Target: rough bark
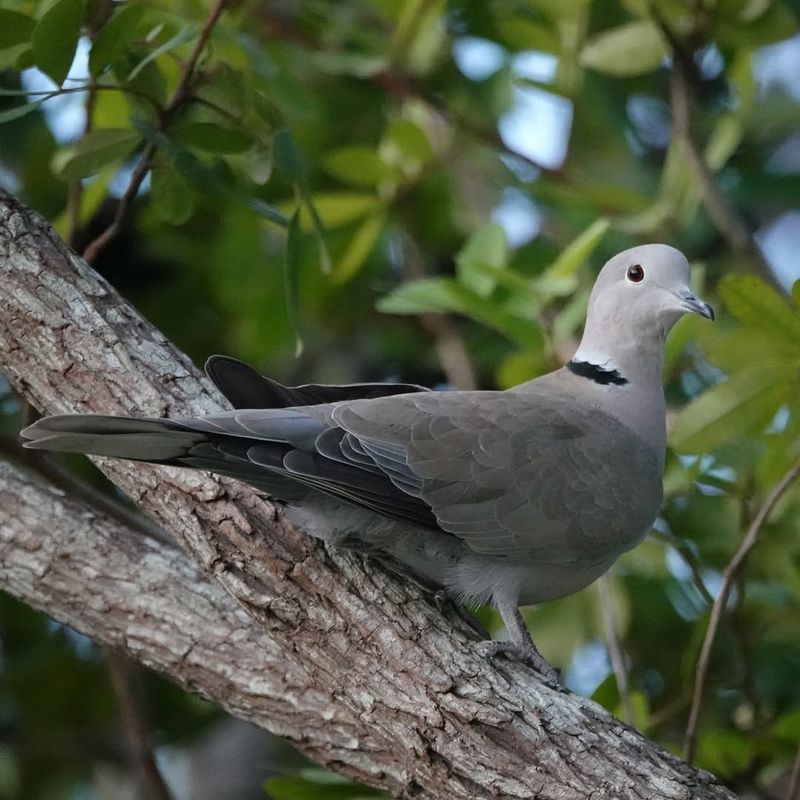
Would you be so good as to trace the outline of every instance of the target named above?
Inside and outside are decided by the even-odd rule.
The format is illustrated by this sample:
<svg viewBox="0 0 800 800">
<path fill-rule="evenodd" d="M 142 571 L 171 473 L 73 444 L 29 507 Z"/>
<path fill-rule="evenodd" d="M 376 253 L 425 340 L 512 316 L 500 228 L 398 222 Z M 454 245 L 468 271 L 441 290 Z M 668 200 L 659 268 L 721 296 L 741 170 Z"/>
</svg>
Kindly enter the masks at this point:
<svg viewBox="0 0 800 800">
<path fill-rule="evenodd" d="M 347 553 L 329 553 L 289 525 L 274 506 L 249 487 L 200 473 L 99 459 L 100 468 L 175 537 L 187 554 L 238 602 L 252 620 L 246 623 L 211 587 L 185 579 L 186 598 L 151 603 L 164 617 L 144 620 L 138 606 L 90 614 L 87 600 L 103 582 L 113 598 L 125 597 L 126 569 L 92 545 L 95 529 L 84 526 L 82 547 L 96 556 L 88 572 L 80 567 L 59 583 L 72 600 L 56 603 L 43 582 L 63 560 L 54 555 L 37 567 L 28 594 L 11 577 L 11 554 L 25 547 L 20 527 L 5 537 L 2 585 L 92 636 L 126 646 L 132 655 L 186 682 L 173 654 L 188 651 L 192 685 L 232 711 L 288 738 L 313 759 L 400 797 L 479 798 L 725 798 L 734 796 L 707 773 L 694 770 L 588 700 L 543 686 L 526 667 L 506 661 L 489 666 L 477 653 L 468 627 L 440 612 L 418 589 Z M 208 412 L 220 408 L 219 398 L 199 371 L 63 244 L 43 220 L 0 191 L 0 369 L 42 411 L 156 415 Z M 241 655 L 237 636 L 227 637 L 225 649 L 191 650 L 175 621 L 196 595 L 226 620 L 241 619 Z M 160 583 L 143 574 L 136 578 L 161 593 Z M 61 524 L 42 528 L 50 536 L 63 535 Z M 136 570 L 148 572 L 148 559 L 138 559 Z M 254 658 L 263 657 L 256 674 L 250 671 Z"/>
</svg>

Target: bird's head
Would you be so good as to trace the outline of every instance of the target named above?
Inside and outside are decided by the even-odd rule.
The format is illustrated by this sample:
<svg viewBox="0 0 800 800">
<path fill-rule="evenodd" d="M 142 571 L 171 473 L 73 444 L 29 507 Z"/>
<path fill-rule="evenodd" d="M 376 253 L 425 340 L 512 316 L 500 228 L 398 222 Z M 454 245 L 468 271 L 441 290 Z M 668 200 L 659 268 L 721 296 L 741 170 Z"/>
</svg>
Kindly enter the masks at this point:
<svg viewBox="0 0 800 800">
<path fill-rule="evenodd" d="M 693 293 L 690 284 L 690 270 L 687 258 L 678 250 L 665 244 L 649 244 L 625 250 L 612 258 L 605 264 L 598 276 L 589 301 L 589 315 L 598 314 L 606 318 L 627 319 L 644 330 L 658 329 L 665 334 L 684 313 L 693 313 L 714 320 L 713 309 Z"/>
<path fill-rule="evenodd" d="M 693 292 L 690 286 L 690 270 L 687 258 L 678 250 L 665 244 L 649 244 L 628 249 L 611 258 L 600 271 L 590 296 L 584 336 L 575 358 L 593 363 L 618 363 L 639 352 L 640 356 L 662 350 L 662 343 L 669 331 L 683 314 L 692 313 L 714 320 L 714 310 Z"/>
</svg>

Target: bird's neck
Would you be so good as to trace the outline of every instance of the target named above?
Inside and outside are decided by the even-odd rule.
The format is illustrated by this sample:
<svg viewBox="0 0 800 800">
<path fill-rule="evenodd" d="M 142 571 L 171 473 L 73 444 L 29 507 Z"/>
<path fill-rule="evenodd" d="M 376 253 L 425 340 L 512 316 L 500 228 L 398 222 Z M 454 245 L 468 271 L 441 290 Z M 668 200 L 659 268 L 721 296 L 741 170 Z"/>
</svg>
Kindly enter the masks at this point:
<svg viewBox="0 0 800 800">
<path fill-rule="evenodd" d="M 663 388 L 663 340 L 659 337 L 651 341 L 627 339 L 616 339 L 613 343 L 603 342 L 602 338 L 584 336 L 584 340 L 564 370 L 569 373 L 571 383 L 596 406 L 632 430 L 651 445 L 656 453 L 663 455 L 666 437 L 665 418 L 665 404 Z"/>
</svg>

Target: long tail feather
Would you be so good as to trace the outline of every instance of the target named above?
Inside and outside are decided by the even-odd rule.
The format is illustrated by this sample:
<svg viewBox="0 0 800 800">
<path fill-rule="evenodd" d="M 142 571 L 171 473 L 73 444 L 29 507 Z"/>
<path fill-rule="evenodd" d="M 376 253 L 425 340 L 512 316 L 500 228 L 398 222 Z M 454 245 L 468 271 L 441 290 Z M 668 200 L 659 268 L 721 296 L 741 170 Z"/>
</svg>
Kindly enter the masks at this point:
<svg viewBox="0 0 800 800">
<path fill-rule="evenodd" d="M 62 415 L 43 418 L 20 432 L 27 448 L 115 457 L 154 462 L 171 461 L 186 455 L 191 448 L 205 439 L 206 434 L 171 420 L 150 418 L 138 419 L 107 416 L 75 415 Z"/>
</svg>

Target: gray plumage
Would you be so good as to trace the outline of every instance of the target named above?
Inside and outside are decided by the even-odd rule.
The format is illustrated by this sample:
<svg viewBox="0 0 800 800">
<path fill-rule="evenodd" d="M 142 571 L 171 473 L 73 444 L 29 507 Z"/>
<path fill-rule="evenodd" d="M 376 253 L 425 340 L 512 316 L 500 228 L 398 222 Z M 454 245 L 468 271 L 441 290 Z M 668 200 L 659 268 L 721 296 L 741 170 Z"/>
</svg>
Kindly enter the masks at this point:
<svg viewBox="0 0 800 800">
<path fill-rule="evenodd" d="M 206 469 L 243 480 L 288 503 L 287 514 L 312 534 L 389 555 L 419 580 L 474 602 L 492 602 L 499 608 L 511 636 L 511 644 L 495 643 L 490 651 L 507 650 L 528 660 L 550 680 L 556 674 L 537 651 L 519 615 L 518 606 L 558 598 L 588 585 L 647 533 L 660 506 L 665 434 L 665 411 L 661 379 L 664 337 L 685 310 L 714 318 L 710 308 L 690 292 L 688 262 L 678 251 L 664 245 L 647 245 L 620 253 L 603 267 L 591 295 L 583 341 L 568 366 L 507 391 L 431 392 L 409 384 L 283 387 L 231 358 L 213 357 L 206 370 L 236 410 L 197 418 L 135 419 L 95 416 L 59 416 L 42 419 L 22 432 L 28 447 L 88 453 Z"/>
</svg>

